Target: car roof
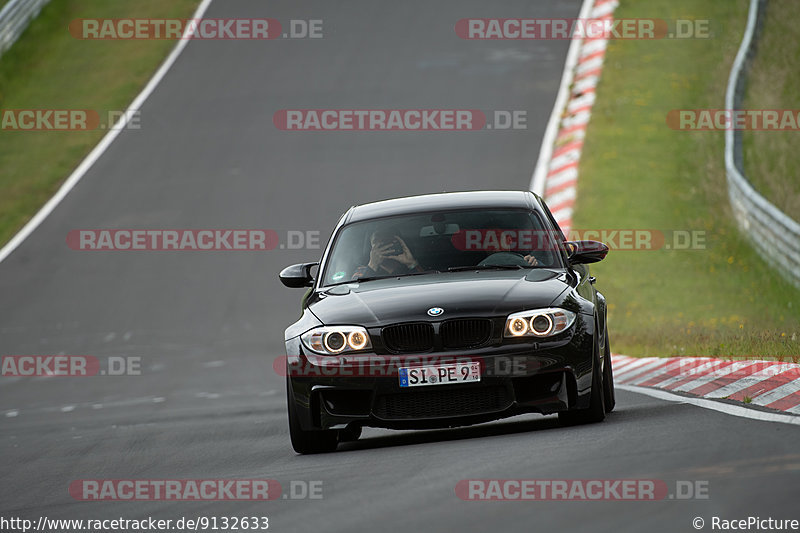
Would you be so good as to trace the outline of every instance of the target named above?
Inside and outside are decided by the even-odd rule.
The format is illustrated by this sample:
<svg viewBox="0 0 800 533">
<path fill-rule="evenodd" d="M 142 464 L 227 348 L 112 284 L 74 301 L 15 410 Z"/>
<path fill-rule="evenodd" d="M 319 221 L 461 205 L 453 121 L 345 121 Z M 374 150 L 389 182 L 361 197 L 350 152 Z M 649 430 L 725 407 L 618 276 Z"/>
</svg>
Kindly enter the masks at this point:
<svg viewBox="0 0 800 533">
<path fill-rule="evenodd" d="M 392 199 L 358 205 L 351 208 L 344 223 L 348 223 L 379 218 L 423 212 L 441 210 L 508 208 L 535 209 L 536 202 L 534 194 L 529 191 L 467 191 L 463 192 L 454 192 L 430 194 Z"/>
</svg>

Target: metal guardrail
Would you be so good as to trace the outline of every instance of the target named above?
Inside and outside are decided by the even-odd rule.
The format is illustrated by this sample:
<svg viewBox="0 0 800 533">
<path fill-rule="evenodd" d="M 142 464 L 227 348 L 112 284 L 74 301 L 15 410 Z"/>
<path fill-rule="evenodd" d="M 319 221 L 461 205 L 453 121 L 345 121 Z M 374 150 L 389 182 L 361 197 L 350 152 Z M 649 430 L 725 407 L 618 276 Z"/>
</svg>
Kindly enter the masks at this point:
<svg viewBox="0 0 800 533">
<path fill-rule="evenodd" d="M 51 0 L 11 0 L 0 11 L 0 56 L 13 45 L 28 25 L 39 13 L 42 7 Z"/>
<path fill-rule="evenodd" d="M 772 266 L 784 277 L 796 286 L 800 288 L 800 224 L 781 211 L 755 190 L 744 174 L 742 148 L 742 130 L 727 129 L 725 133 L 725 163 L 729 196 L 732 209 L 739 226 Z M 744 90 L 746 65 L 754 50 L 755 34 L 762 24 L 767 0 L 751 0 L 746 30 L 731 71 L 726 91 L 725 108 L 729 110 L 740 109 Z"/>
</svg>

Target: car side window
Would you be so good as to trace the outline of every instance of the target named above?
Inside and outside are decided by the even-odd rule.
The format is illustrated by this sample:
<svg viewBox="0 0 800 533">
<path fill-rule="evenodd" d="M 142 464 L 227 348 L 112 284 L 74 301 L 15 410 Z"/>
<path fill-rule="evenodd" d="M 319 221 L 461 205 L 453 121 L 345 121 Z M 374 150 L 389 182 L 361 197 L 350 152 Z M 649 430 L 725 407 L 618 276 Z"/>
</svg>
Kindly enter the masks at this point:
<svg viewBox="0 0 800 533">
<path fill-rule="evenodd" d="M 541 205 L 543 209 L 544 213 L 553 229 L 554 236 L 558 242 L 554 243 L 560 252 L 564 264 L 567 264 L 567 256 L 564 242 L 566 242 L 566 238 L 557 222 L 555 220 L 553 216 L 545 202 L 541 201 Z"/>
</svg>

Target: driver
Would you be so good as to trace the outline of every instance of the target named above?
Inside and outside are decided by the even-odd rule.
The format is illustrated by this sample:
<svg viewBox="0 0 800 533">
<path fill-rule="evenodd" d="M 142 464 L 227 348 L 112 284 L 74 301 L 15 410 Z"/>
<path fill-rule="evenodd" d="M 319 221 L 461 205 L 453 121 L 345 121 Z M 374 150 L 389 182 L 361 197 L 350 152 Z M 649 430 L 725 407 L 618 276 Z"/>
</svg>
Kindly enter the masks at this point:
<svg viewBox="0 0 800 533">
<path fill-rule="evenodd" d="M 387 230 L 377 230 L 370 236 L 370 243 L 371 247 L 368 264 L 358 267 L 351 278 L 355 280 L 364 277 L 391 275 L 401 275 L 413 272 L 419 272 L 423 271 L 419 264 L 410 251 L 403 239 L 395 232 Z"/>
</svg>

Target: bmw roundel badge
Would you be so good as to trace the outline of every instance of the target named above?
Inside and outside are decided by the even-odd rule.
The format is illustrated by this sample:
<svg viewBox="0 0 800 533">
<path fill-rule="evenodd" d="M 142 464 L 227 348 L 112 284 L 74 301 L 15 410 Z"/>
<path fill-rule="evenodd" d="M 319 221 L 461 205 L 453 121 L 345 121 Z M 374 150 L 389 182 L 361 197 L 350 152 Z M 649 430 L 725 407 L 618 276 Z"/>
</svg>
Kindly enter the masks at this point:
<svg viewBox="0 0 800 533">
<path fill-rule="evenodd" d="M 444 313 L 444 309 L 443 309 L 439 307 L 433 307 L 429 309 L 428 308 L 427 314 L 431 316 L 439 316 Z"/>
</svg>

